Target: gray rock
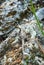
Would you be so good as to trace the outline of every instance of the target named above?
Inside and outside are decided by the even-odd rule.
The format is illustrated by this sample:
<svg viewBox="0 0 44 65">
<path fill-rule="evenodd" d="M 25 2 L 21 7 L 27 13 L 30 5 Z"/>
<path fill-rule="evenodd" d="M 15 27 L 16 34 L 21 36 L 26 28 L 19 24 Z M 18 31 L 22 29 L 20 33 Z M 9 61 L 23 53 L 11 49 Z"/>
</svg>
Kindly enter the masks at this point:
<svg viewBox="0 0 44 65">
<path fill-rule="evenodd" d="M 44 19 L 44 7 L 42 8 L 40 8 L 36 13 L 36 15 L 40 21 L 43 19 Z M 30 19 L 35 19 L 34 14 L 33 17 Z"/>
</svg>

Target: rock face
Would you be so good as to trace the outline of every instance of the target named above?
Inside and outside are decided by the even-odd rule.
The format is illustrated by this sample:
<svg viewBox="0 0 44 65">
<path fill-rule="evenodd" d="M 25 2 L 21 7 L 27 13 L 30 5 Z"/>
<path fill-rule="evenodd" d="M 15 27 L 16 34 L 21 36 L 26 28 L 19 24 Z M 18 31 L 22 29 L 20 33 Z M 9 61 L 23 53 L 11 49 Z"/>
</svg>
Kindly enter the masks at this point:
<svg viewBox="0 0 44 65">
<path fill-rule="evenodd" d="M 30 60 L 28 60 L 28 62 L 30 64 L 30 62 L 33 64 L 33 61 L 31 57 L 31 54 L 33 57 L 32 52 L 33 52 L 33 54 L 35 53 L 35 56 L 33 58 L 35 63 L 37 59 L 37 64 L 39 64 L 39 65 L 42 64 L 44 60 L 42 60 L 43 59 L 43 57 L 41 57 L 42 53 L 41 53 L 38 44 L 40 42 L 37 40 L 37 38 L 36 38 L 36 30 L 35 29 L 36 28 L 36 20 L 33 20 L 33 21 L 24 24 L 18 25 L 18 28 L 15 28 L 10 35 L 8 36 L 8 38 L 6 38 L 6 40 L 2 42 L 0 45 L 0 57 L 2 57 L 3 56 L 3 59 L 1 59 L 1 63 L 3 65 L 4 63 L 5 65 L 8 64 L 9 65 L 10 64 L 11 65 L 12 62 L 12 65 L 14 65 L 14 64 L 19 64 L 20 65 L 22 62 L 21 62 L 23 59 L 25 59 L 24 63 L 26 61 L 26 58 L 29 56 L 29 59 L 31 59 L 32 60 L 32 62 Z M 41 63 L 38 61 L 38 59 L 41 61 Z M 40 54 L 40 59 L 39 59 L 39 54 Z M 37 58 L 36 58 L 36 54 L 37 54 Z M 32 34 L 32 32 L 34 33 Z M 8 49 L 6 50 L 6 49 Z M 7 52 L 5 53 L 5 52 Z M 24 53 L 22 54 L 22 53 Z M 21 56 L 19 57 L 19 56 Z M 34 50 L 35 49 L 35 50 Z M 36 53 L 35 52 L 36 52 Z M 37 53 L 38 53 L 38 54 Z M 4 55 L 4 56 L 3 56 Z M 44 55 L 43 56 L 44 56 Z M 18 56 L 18 57 L 17 56 Z M 41 59 L 42 58 L 42 59 Z M 41 59 L 41 60 L 40 60 Z M 4 60 L 4 61 L 3 61 Z"/>
<path fill-rule="evenodd" d="M 4 2 L 7 0 L 0 0 L 0 5 Z"/>
<path fill-rule="evenodd" d="M 30 3 L 29 4 L 30 0 L 24 0 L 26 1 L 22 0 L 8 0 L 4 1 L 4 0 L 0 0 L 1 2 L 2 4 L 0 6 L 0 64 L 3 65 L 23 65 L 21 64 L 27 65 L 28 62 L 28 65 L 42 65 L 43 64 L 44 65 L 44 50 L 43 52 L 44 49 L 41 49 L 44 48 L 44 36 L 42 36 L 41 32 L 39 30 L 38 26 L 35 24 L 37 23 L 33 14 L 33 17 L 32 14 L 30 10 L 29 11 Z M 43 24 L 44 18 L 44 7 L 39 9 L 37 2 L 39 1 L 37 0 L 33 0 L 33 3 L 34 5 L 37 4 L 37 12 L 36 13 L 37 16 L 40 21 L 43 28 L 43 32 L 44 30 L 44 22 Z M 42 48 L 41 46 L 40 44 L 39 46 L 39 43 L 42 44 Z M 3 4 L 2 2 L 3 1 Z"/>
<path fill-rule="evenodd" d="M 14 1 L 14 0 L 12 1 L 12 0 L 9 1 L 7 0 L 7 1 L 5 1 L 4 3 L 2 3 L 2 5 L 0 6 L 0 36 L 4 37 L 3 35 L 5 35 L 5 36 L 10 33 L 11 31 L 14 30 L 16 24 L 20 23 L 22 21 L 22 23 L 24 18 L 29 18 L 29 16 L 30 14 L 28 13 L 28 5 L 29 3 L 27 3 L 27 0 L 26 0 L 26 3 L 22 4 L 22 2 L 21 1 L 17 1 L 17 0 Z M 44 18 L 44 8 L 42 8 L 41 9 L 37 11 L 37 13 L 36 14 L 39 19 L 39 20 L 42 20 Z M 34 19 L 34 16 L 31 18 L 31 20 Z M 38 0 L 35 0 L 34 2 Z M 29 14 L 29 15 L 28 14 Z"/>
</svg>

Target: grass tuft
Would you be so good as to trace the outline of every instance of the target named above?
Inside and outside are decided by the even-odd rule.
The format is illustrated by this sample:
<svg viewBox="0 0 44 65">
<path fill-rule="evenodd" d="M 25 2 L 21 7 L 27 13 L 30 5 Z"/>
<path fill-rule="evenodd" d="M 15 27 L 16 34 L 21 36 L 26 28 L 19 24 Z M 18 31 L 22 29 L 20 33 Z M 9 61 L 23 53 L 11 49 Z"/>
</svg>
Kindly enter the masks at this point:
<svg viewBox="0 0 44 65">
<path fill-rule="evenodd" d="M 31 8 L 31 10 L 34 15 L 37 22 L 37 24 L 39 28 L 39 29 L 41 32 L 44 37 L 44 33 L 40 24 L 40 22 L 37 16 L 36 17 L 35 9 L 33 5 L 32 0 L 30 0 Z"/>
</svg>

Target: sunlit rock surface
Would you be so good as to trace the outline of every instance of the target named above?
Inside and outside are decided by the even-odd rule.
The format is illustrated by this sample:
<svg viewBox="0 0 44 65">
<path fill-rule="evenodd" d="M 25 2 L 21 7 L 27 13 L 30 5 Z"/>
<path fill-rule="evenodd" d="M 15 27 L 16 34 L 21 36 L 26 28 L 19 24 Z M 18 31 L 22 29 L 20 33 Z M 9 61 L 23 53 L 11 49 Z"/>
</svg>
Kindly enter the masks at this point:
<svg viewBox="0 0 44 65">
<path fill-rule="evenodd" d="M 44 38 L 39 30 L 38 26 L 36 25 L 37 21 L 35 20 L 34 16 L 30 10 L 28 8 L 30 5 L 30 0 L 24 0 L 26 1 L 22 0 L 3 0 L 3 2 L 0 0 L 1 1 L 0 5 L 1 3 L 0 8 L 0 64 L 3 65 L 22 65 L 22 64 L 26 65 L 27 64 L 26 61 L 28 62 L 28 65 L 44 65 L 44 50 L 43 52 L 44 49 L 43 50 L 44 46 Z M 39 7 L 37 7 L 37 9 L 36 14 L 41 23 L 41 24 L 43 28 L 44 31 L 44 22 L 43 24 L 44 20 L 44 7 L 43 7 L 39 9 Z M 37 0 L 33 0 L 33 4 L 36 5 L 36 3 L 39 1 Z M 42 48 L 41 48 L 41 46 L 40 47 L 39 43 L 42 44 L 42 47 Z"/>
</svg>

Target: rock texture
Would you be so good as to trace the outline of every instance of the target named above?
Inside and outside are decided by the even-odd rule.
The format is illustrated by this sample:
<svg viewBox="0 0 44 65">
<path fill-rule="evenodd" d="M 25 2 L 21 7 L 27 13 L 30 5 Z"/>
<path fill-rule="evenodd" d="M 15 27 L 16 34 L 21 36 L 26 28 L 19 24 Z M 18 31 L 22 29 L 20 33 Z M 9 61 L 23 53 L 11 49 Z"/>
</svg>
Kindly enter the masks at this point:
<svg viewBox="0 0 44 65">
<path fill-rule="evenodd" d="M 44 65 L 44 36 L 42 36 L 42 35 L 37 25 L 36 26 L 37 22 L 38 21 L 36 21 L 34 16 L 30 10 L 30 1 L 29 0 L 23 1 L 25 0 L 4 0 L 6 1 L 2 0 L 3 1 L 0 0 L 1 1 L 0 10 L 0 65 Z M 33 3 L 33 4 L 36 8 L 37 12 L 36 10 L 36 14 L 41 24 L 43 30 L 44 32 L 44 7 L 41 6 L 40 5 L 40 0 L 38 3 L 38 0 L 34 0 Z M 41 8 L 38 7 L 40 6 Z"/>
</svg>

